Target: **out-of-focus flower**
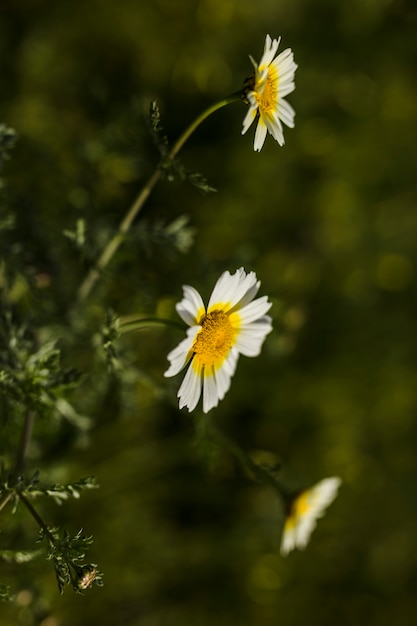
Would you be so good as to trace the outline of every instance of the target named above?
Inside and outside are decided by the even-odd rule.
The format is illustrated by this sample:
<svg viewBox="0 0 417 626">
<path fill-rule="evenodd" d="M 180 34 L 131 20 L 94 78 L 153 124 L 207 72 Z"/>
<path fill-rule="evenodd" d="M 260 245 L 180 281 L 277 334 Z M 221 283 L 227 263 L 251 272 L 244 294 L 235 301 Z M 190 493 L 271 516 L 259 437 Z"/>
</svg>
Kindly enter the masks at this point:
<svg viewBox="0 0 417 626">
<path fill-rule="evenodd" d="M 218 405 L 219 400 L 223 399 L 230 386 L 240 353 L 251 358 L 259 355 L 265 337 L 272 329 L 271 318 L 265 314 L 270 309 L 271 305 L 266 296 L 254 299 L 260 285 L 254 272 L 247 273 L 241 267 L 232 275 L 227 271 L 220 276 L 213 290 L 206 309 L 200 294 L 191 286 L 183 286 L 184 297 L 176 306 L 178 314 L 190 327 L 187 332 L 187 336 L 168 356 L 171 365 L 165 373 L 167 377 L 177 375 L 189 362 L 189 367 L 178 392 L 179 408 L 187 407 L 190 412 L 195 408 L 203 391 L 203 409 L 205 413 Z"/>
<path fill-rule="evenodd" d="M 303 491 L 291 499 L 290 499 L 281 542 L 281 554 L 286 555 L 292 550 L 296 548 L 301 549 L 305 548 L 316 525 L 317 519 L 323 516 L 326 509 L 336 497 L 341 481 L 339 477 L 330 477 L 321 481 L 309 489 Z"/>
<path fill-rule="evenodd" d="M 254 151 L 261 151 L 268 131 L 276 140 L 280 146 L 284 145 L 284 139 L 282 122 L 289 127 L 294 127 L 294 119 L 295 113 L 293 109 L 284 98 L 295 89 L 294 76 L 297 66 L 294 61 L 292 50 L 288 48 L 275 57 L 281 38 L 272 40 L 267 34 L 263 56 L 258 64 L 250 57 L 255 70 L 254 76 L 247 80 L 244 93 L 250 107 L 244 119 L 243 124 L 242 135 L 246 132 L 258 115 L 258 120 L 254 142 Z"/>
</svg>

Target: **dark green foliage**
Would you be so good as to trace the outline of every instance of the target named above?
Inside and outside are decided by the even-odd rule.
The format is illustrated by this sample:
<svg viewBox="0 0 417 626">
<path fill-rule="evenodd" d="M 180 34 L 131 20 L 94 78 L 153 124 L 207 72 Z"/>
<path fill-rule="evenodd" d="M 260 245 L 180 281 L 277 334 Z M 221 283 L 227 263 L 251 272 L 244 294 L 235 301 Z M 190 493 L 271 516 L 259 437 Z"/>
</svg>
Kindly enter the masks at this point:
<svg viewBox="0 0 417 626">
<path fill-rule="evenodd" d="M 57 528 L 48 527 L 40 531 L 38 542 L 47 541 L 48 547 L 47 559 L 52 561 L 54 566 L 59 590 L 62 594 L 66 585 L 71 585 L 74 591 L 81 592 L 91 586 L 92 583 L 102 586 L 102 575 L 95 564 L 82 564 L 85 558 L 85 554 L 92 541 L 92 537 L 83 535 L 82 529 L 72 537 L 67 531 L 62 532 Z"/>
<path fill-rule="evenodd" d="M 154 220 L 146 219 L 141 220 L 136 232 L 136 238 L 141 248 L 148 257 L 158 254 L 166 255 L 168 259 L 173 260 L 178 253 L 185 254 L 190 250 L 193 244 L 195 235 L 195 228 L 189 225 L 189 217 L 184 215 L 169 223 L 163 219 L 158 219 Z"/>
<path fill-rule="evenodd" d="M 47 487 L 39 486 L 37 482 L 30 485 L 27 493 L 32 499 L 41 496 L 50 496 L 57 504 L 61 504 L 70 498 L 78 499 L 80 496 L 82 491 L 92 489 L 96 489 L 99 487 L 96 481 L 95 477 L 86 477 L 75 482 L 63 485 L 57 484 Z"/>
<path fill-rule="evenodd" d="M 150 128 L 152 137 L 160 153 L 161 157 L 160 167 L 162 171 L 163 177 L 172 182 L 177 177 L 182 181 L 187 181 L 202 192 L 206 194 L 217 191 L 208 181 L 205 176 L 200 173 L 188 170 L 182 163 L 177 156 L 171 157 L 171 147 L 170 147 L 162 125 L 160 112 L 156 101 L 152 101 L 150 108 Z"/>
<path fill-rule="evenodd" d="M 10 593 L 10 586 L 6 585 L 0 583 L 0 600 L 3 601 L 11 601 L 13 598 Z"/>
<path fill-rule="evenodd" d="M 160 111 L 156 101 L 154 100 L 150 103 L 149 120 L 149 126 L 152 138 L 162 158 L 166 157 L 168 154 L 170 149 L 167 136 L 166 136 L 162 125 Z"/>
<path fill-rule="evenodd" d="M 2 168 L 4 161 L 9 158 L 9 152 L 14 146 L 16 139 L 16 134 L 15 130 L 7 127 L 3 124 L 0 124 L 0 169 Z"/>
<path fill-rule="evenodd" d="M 119 323 L 119 318 L 112 310 L 108 309 L 106 313 L 106 319 L 101 329 L 102 346 L 105 354 L 107 364 L 109 371 L 115 371 L 117 364 L 117 354 L 116 343 L 120 336 Z"/>
<path fill-rule="evenodd" d="M 88 243 L 86 233 L 87 229 L 86 224 L 84 219 L 80 218 L 76 222 L 74 230 L 64 230 L 63 235 L 68 239 L 71 244 L 81 255 L 83 257 L 89 256 L 88 247 Z"/>
<path fill-rule="evenodd" d="M 3 310 L 0 314 L 0 388 L 7 402 L 18 410 L 24 407 L 28 410 L 32 410 L 41 416 L 49 415 L 55 408 L 57 397 L 62 393 L 74 387 L 79 380 L 80 374 L 76 370 L 62 367 L 61 362 L 61 352 L 56 346 L 56 341 L 49 341 L 40 347 L 37 346 L 37 341 L 33 333 L 24 325 L 17 324 L 13 321 L 11 313 L 5 313 Z"/>
<path fill-rule="evenodd" d="M 4 561 L 9 563 L 13 563 L 22 564 L 27 563 L 39 557 L 42 552 L 41 548 L 36 550 L 0 550 L 0 558 Z"/>
</svg>

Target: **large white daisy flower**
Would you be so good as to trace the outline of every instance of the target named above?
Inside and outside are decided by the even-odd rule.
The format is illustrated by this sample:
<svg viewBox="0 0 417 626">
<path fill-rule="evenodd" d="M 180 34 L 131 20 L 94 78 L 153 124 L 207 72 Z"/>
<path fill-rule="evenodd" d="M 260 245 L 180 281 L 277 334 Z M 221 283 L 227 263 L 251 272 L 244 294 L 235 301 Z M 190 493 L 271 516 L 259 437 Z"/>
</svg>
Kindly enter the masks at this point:
<svg viewBox="0 0 417 626">
<path fill-rule="evenodd" d="M 258 64 L 250 57 L 255 69 L 255 76 L 247 81 L 247 88 L 244 93 L 250 107 L 244 119 L 243 124 L 242 135 L 246 132 L 258 115 L 258 122 L 255 134 L 254 145 L 255 151 L 261 151 L 268 131 L 280 145 L 284 145 L 284 139 L 282 121 L 289 127 L 294 127 L 294 119 L 295 113 L 293 109 L 283 97 L 295 90 L 294 77 L 297 66 L 294 61 L 292 50 L 288 48 L 282 52 L 274 59 L 281 38 L 272 40 L 267 34 L 263 56 Z"/>
<path fill-rule="evenodd" d="M 191 286 L 183 286 L 184 297 L 176 306 L 178 314 L 190 327 L 187 332 L 187 336 L 168 356 L 170 366 L 164 375 L 168 377 L 176 375 L 189 363 L 189 367 L 178 392 L 179 408 L 187 407 L 190 412 L 195 409 L 203 390 L 203 409 L 205 413 L 218 405 L 219 400 L 223 399 L 230 386 L 240 353 L 251 358 L 259 355 L 265 337 L 272 329 L 271 318 L 265 314 L 270 309 L 271 305 L 266 296 L 253 300 L 260 286 L 254 272 L 247 273 L 241 267 L 232 275 L 227 271 L 220 276 L 213 290 L 206 309 L 200 294 Z"/>
<path fill-rule="evenodd" d="M 285 521 L 281 544 L 281 554 L 286 555 L 292 550 L 296 548 L 301 549 L 305 548 L 316 525 L 317 519 L 323 516 L 326 508 L 331 504 L 336 497 L 341 481 L 339 477 L 330 477 L 321 481 L 309 489 L 303 491 L 290 501 L 290 504 Z"/>
</svg>

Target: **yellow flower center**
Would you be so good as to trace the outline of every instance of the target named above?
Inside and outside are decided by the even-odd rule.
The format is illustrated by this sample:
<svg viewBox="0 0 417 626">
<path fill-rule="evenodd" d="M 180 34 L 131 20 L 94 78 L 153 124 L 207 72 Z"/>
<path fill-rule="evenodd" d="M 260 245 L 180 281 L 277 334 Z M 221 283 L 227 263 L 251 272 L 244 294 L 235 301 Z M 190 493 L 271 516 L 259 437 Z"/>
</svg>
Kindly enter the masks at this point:
<svg viewBox="0 0 417 626">
<path fill-rule="evenodd" d="M 191 351 L 194 353 L 194 357 L 193 362 L 196 368 L 200 369 L 201 367 L 214 366 L 216 370 L 222 365 L 234 343 L 236 332 L 231 323 L 229 315 L 221 310 L 214 310 L 205 315 L 200 323 L 202 327 L 197 336 Z"/>
<path fill-rule="evenodd" d="M 310 508 L 309 497 L 309 491 L 302 493 L 296 500 L 294 503 L 294 511 L 296 516 L 300 518 L 306 514 Z"/>
<path fill-rule="evenodd" d="M 310 507 L 309 496 L 309 491 L 300 494 L 293 502 L 288 516 L 285 524 L 287 528 L 294 528 L 302 517 L 309 511 Z"/>
<path fill-rule="evenodd" d="M 264 114 L 276 110 L 278 99 L 278 72 L 274 66 L 269 66 L 267 75 L 264 86 L 262 91 L 256 91 L 256 97 L 259 108 Z"/>
</svg>

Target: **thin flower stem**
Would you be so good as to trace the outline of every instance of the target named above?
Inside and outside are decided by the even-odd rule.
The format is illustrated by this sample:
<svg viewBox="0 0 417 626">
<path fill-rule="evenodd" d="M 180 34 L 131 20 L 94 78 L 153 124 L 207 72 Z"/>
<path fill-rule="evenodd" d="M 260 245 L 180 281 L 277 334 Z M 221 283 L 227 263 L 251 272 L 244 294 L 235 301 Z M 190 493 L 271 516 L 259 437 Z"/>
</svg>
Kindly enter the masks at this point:
<svg viewBox="0 0 417 626">
<path fill-rule="evenodd" d="M 170 326 L 182 331 L 184 330 L 184 325 L 179 323 L 172 320 L 160 318 L 131 318 L 127 317 L 120 320 L 119 331 L 122 334 L 130 332 L 144 328 L 153 327 L 163 327 Z"/>
<path fill-rule="evenodd" d="M 14 491 L 8 491 L 4 493 L 0 501 L 0 511 L 5 507 L 11 498 L 14 494 Z"/>
<path fill-rule="evenodd" d="M 285 496 L 285 491 L 280 483 L 269 469 L 256 464 L 247 453 L 243 450 L 234 442 L 225 435 L 210 421 L 207 427 L 207 432 L 218 445 L 220 445 L 231 453 L 253 476 L 256 481 L 264 484 L 268 484 L 274 488 L 281 496 Z"/>
<path fill-rule="evenodd" d="M 32 516 L 38 524 L 45 534 L 50 542 L 55 546 L 57 545 L 55 539 L 49 530 L 47 526 L 36 510 L 31 503 L 21 491 L 17 488 L 16 492 L 19 498 L 31 514 Z"/>
<path fill-rule="evenodd" d="M 89 295 L 103 271 L 117 250 L 138 214 L 152 191 L 162 176 L 163 165 L 173 160 L 190 136 L 206 118 L 219 109 L 231 103 L 242 99 L 242 92 L 239 91 L 215 103 L 204 111 L 192 122 L 178 139 L 162 163 L 159 163 L 156 169 L 143 188 L 121 222 L 117 231 L 111 240 L 107 244 L 94 267 L 92 267 L 78 290 L 78 302 L 84 301 Z"/>
<path fill-rule="evenodd" d="M 242 99 L 242 92 L 238 91 L 223 99 L 216 102 L 200 114 L 188 127 L 176 142 L 168 155 L 168 159 L 171 160 L 176 156 L 179 151 L 191 135 L 201 123 L 213 113 L 218 110 L 234 102 L 241 101 Z"/>
<path fill-rule="evenodd" d="M 18 448 L 13 476 L 16 481 L 23 473 L 26 459 L 29 447 L 32 434 L 35 416 L 34 411 L 30 410 L 26 413 L 25 421 L 23 427 L 21 439 L 19 448 Z"/>
<path fill-rule="evenodd" d="M 25 417 L 20 442 L 17 451 L 14 469 L 10 476 L 11 490 L 4 493 L 0 501 L 0 511 L 4 508 L 14 494 L 18 492 L 14 488 L 18 482 L 23 473 L 27 454 L 29 447 L 33 429 L 35 414 L 33 411 L 28 411 Z"/>
</svg>

